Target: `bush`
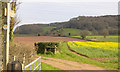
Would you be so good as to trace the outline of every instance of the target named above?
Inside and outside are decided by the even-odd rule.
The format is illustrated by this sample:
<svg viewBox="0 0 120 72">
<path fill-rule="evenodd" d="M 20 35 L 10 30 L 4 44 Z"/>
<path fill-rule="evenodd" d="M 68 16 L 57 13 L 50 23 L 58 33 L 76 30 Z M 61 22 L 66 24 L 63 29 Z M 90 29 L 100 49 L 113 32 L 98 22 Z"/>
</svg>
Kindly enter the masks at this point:
<svg viewBox="0 0 120 72">
<path fill-rule="evenodd" d="M 39 33 L 38 36 L 41 36 Z"/>
<path fill-rule="evenodd" d="M 81 38 L 84 39 L 87 37 L 85 35 L 81 35 Z"/>
<path fill-rule="evenodd" d="M 50 48 L 55 48 L 56 45 L 57 49 L 58 52 L 59 48 L 59 42 L 39 42 L 34 44 L 36 45 L 34 46 L 38 46 L 36 48 L 38 49 L 36 49 L 38 54 L 41 53 L 41 54 L 45 53 L 45 48 L 49 47 Z M 53 50 L 52 49 L 52 51 L 53 51 Z"/>
</svg>

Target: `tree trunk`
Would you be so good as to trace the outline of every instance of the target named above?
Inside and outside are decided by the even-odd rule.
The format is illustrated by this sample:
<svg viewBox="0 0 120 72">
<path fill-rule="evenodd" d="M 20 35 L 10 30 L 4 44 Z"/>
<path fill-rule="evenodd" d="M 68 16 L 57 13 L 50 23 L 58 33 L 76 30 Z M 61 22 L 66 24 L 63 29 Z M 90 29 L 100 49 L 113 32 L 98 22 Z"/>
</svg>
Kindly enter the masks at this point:
<svg viewBox="0 0 120 72">
<path fill-rule="evenodd" d="M 14 37 L 13 30 L 15 23 L 15 18 L 12 17 L 10 23 L 11 23 L 10 30 L 10 41 L 13 41 L 13 35 Z M 16 11 L 16 2 L 14 2 L 15 0 L 12 2 L 12 9 L 15 13 Z"/>
<path fill-rule="evenodd" d="M 104 35 L 104 38 L 106 38 L 106 35 Z"/>
<path fill-rule="evenodd" d="M 13 37 L 14 35 L 13 34 L 14 22 L 15 21 L 14 18 L 11 18 L 11 22 L 10 20 L 11 24 L 10 29 L 10 41 L 13 41 Z"/>
<path fill-rule="evenodd" d="M 10 32 L 10 41 L 13 41 L 13 35 L 14 37 L 13 30 L 14 29 L 11 29 Z"/>
</svg>

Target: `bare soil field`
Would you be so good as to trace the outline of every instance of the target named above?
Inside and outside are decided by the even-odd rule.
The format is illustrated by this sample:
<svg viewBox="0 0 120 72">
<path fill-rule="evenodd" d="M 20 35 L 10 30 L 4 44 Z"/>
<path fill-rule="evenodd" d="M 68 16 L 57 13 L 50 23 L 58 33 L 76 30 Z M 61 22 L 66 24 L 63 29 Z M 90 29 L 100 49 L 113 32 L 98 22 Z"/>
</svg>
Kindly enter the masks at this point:
<svg viewBox="0 0 120 72">
<path fill-rule="evenodd" d="M 36 36 L 32 37 L 15 37 L 14 40 L 16 42 L 25 43 L 34 45 L 35 42 L 44 41 L 53 41 L 51 42 L 63 41 L 67 42 L 68 41 L 84 41 L 86 40 L 81 40 L 76 38 L 66 37 L 59 37 L 45 36 Z"/>
</svg>

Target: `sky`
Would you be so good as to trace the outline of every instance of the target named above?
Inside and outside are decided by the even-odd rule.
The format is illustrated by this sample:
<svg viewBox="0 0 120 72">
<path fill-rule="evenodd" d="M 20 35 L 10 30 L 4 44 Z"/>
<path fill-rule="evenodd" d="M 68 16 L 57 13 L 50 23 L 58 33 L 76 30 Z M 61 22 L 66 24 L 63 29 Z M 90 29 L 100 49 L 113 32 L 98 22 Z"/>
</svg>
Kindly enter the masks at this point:
<svg viewBox="0 0 120 72">
<path fill-rule="evenodd" d="M 20 24 L 16 25 L 18 26 L 26 24 L 40 23 L 44 23 L 44 24 L 48 23 L 57 22 L 61 22 L 70 20 L 72 18 L 80 16 L 93 16 L 110 15 L 117 15 L 118 13 L 118 0 L 29 0 L 29 3 L 28 0 L 19 0 L 23 3 L 19 6 L 19 9 L 17 13 L 17 15 L 21 21 Z"/>
<path fill-rule="evenodd" d="M 29 0 L 29 2 L 118 2 L 120 0 Z M 23 2 L 28 2 L 28 0 L 19 0 Z"/>
</svg>

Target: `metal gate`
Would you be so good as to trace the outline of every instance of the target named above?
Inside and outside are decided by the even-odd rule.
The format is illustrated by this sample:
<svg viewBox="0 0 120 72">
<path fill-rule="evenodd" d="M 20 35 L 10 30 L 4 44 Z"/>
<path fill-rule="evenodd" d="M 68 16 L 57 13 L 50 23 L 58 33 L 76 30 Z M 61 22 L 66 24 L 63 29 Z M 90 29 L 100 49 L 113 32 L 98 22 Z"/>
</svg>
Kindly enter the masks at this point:
<svg viewBox="0 0 120 72">
<path fill-rule="evenodd" d="M 36 71 L 34 72 L 39 71 L 40 72 L 41 70 L 41 57 L 39 57 L 39 58 L 35 60 L 29 64 L 24 67 L 23 71 L 26 72 L 28 70 L 31 72 L 32 72 Z"/>
</svg>

